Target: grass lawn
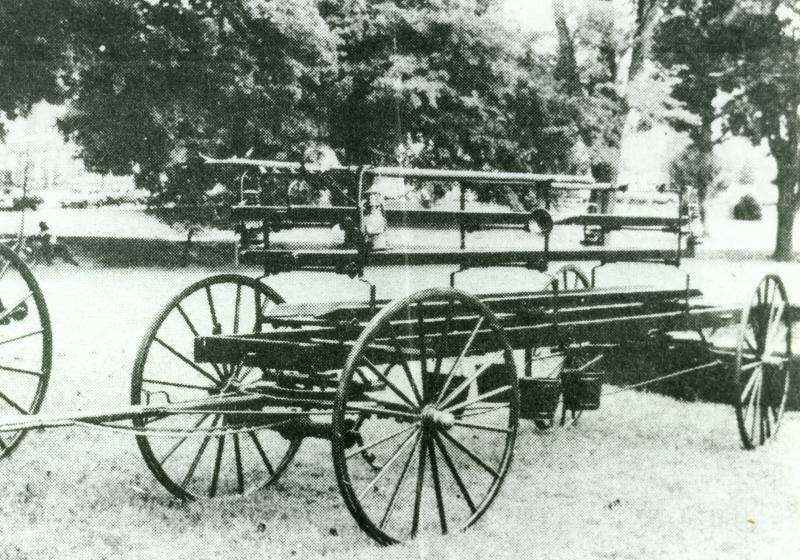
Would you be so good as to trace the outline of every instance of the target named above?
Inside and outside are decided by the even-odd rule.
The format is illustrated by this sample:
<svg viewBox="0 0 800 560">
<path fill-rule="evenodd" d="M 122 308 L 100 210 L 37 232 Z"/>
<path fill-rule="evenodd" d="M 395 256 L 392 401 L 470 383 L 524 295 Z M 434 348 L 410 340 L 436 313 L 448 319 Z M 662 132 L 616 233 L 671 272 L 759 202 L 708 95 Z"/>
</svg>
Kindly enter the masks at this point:
<svg viewBox="0 0 800 560">
<path fill-rule="evenodd" d="M 525 421 L 521 422 L 514 463 L 499 497 L 482 520 L 468 532 L 381 549 L 360 532 L 341 501 L 332 470 L 328 443 L 307 441 L 288 471 L 274 487 L 243 499 L 186 504 L 173 500 L 149 474 L 131 437 L 66 429 L 32 434 L 9 461 L 0 463 L 0 559 L 99 558 L 364 558 L 631 558 L 800 558 L 800 412 L 790 415 L 774 443 L 753 453 L 740 450 L 733 411 L 728 406 L 703 403 L 681 403 L 655 394 L 623 393 L 606 399 L 600 411 L 585 414 L 574 427 L 543 434 Z M 173 293 L 214 270 L 43 268 L 36 269 L 52 312 L 55 336 L 55 366 L 44 410 L 50 412 L 128 404 L 129 374 L 139 340 L 151 318 Z M 711 301 L 738 302 L 763 272 L 776 268 L 786 275 L 791 295 L 800 300 L 800 267 L 756 261 L 736 262 L 720 261 L 688 261 L 686 267 Z M 327 275 L 299 274 L 278 276 L 272 284 L 288 301 L 365 297 L 366 285 Z M 529 287 L 545 280 L 530 271 L 471 271 L 459 276 L 459 286 L 472 292 Z M 681 275 L 658 267 L 619 267 L 601 271 L 601 284 L 681 284 Z M 447 281 L 446 271 L 427 271 L 411 276 L 384 269 L 371 276 L 385 297 Z"/>
</svg>

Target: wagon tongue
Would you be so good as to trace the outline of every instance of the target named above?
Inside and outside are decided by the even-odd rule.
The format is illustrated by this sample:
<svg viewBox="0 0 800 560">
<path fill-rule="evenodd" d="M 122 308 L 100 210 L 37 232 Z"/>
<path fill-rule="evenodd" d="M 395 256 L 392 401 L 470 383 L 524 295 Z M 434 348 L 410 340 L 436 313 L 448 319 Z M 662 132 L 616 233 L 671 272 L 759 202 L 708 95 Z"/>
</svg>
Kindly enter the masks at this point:
<svg viewBox="0 0 800 560">
<path fill-rule="evenodd" d="M 27 416 L 20 415 L 0 417 L 0 433 L 5 433 L 57 427 L 80 425 L 95 426 L 106 426 L 110 423 L 128 420 L 168 416 L 174 414 L 192 414 L 198 411 L 223 410 L 230 407 L 258 405 L 266 400 L 263 395 L 231 395 L 222 397 L 213 397 L 183 402 L 179 404 L 136 405 L 112 409 L 89 411 L 77 411 L 54 415 L 47 415 L 43 414 Z M 124 425 L 115 426 L 124 429 Z"/>
</svg>

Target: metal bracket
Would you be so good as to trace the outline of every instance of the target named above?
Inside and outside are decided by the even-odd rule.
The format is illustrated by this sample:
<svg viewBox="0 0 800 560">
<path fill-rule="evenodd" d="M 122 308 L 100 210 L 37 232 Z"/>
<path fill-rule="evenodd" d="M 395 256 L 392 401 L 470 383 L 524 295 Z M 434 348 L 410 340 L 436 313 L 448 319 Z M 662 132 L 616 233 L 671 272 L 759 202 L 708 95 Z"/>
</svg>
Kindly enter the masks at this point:
<svg viewBox="0 0 800 560">
<path fill-rule="evenodd" d="M 360 275 L 358 279 L 369 286 L 370 302 L 369 301 L 371 315 L 375 315 L 376 305 L 376 295 L 377 291 L 376 286 L 364 277 Z"/>
<path fill-rule="evenodd" d="M 449 285 L 451 288 L 455 288 L 455 277 L 456 275 L 469 269 L 469 265 L 461 264 L 458 269 L 450 273 L 449 278 Z"/>
</svg>

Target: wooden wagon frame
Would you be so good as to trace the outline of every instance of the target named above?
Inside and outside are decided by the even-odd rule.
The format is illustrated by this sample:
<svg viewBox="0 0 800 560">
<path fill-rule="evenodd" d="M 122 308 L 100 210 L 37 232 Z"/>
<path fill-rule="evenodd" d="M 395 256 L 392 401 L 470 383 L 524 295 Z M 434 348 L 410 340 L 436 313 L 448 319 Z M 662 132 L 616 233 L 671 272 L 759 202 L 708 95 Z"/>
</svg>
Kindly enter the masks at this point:
<svg viewBox="0 0 800 560">
<path fill-rule="evenodd" d="M 78 425 L 133 434 L 149 468 L 166 490 L 183 499 L 238 495 L 269 486 L 286 470 L 304 438 L 330 439 L 335 476 L 345 503 L 362 529 L 376 541 L 387 545 L 427 531 L 446 533 L 473 525 L 488 509 L 508 473 L 521 418 L 542 431 L 572 424 L 585 411 L 599 407 L 606 363 L 614 353 L 637 353 L 656 362 L 670 351 L 693 355 L 692 364 L 622 388 L 695 373 L 712 372 L 722 380 L 719 393 L 733 405 L 741 443 L 748 450 L 766 443 L 776 434 L 785 409 L 792 373 L 792 308 L 781 279 L 771 274 L 760 282 L 744 306 L 711 306 L 688 282 L 676 289 L 596 286 L 596 279 L 571 264 L 547 275 L 548 283 L 530 291 L 469 294 L 455 287 L 455 273 L 474 267 L 520 266 L 546 273 L 552 261 L 644 262 L 678 266 L 685 251 L 689 219 L 679 209 L 675 217 L 618 216 L 610 213 L 618 189 L 583 176 L 408 169 L 393 167 L 346 167 L 324 170 L 292 163 L 232 158 L 207 162 L 257 172 L 258 189 L 242 181 L 241 199 L 231 212 L 239 235 L 239 261 L 263 266 L 265 276 L 215 275 L 192 284 L 173 298 L 156 318 L 141 343 L 133 370 L 129 408 L 50 415 L 39 414 L 51 368 L 52 338 L 46 305 L 34 278 L 15 254 L 0 247 L 4 275 L 15 273 L 25 287 L 11 306 L 0 308 L 0 329 L 5 322 L 20 330 L 0 343 L 36 340 L 37 369 L 1 367 L 15 383 L 28 378 L 36 385 L 25 400 L 13 399 L 3 379 L 0 396 L 16 413 L 0 422 L 0 456 L 8 456 L 27 432 L 36 429 Z M 395 300 L 380 299 L 373 284 L 366 299 L 358 301 L 287 303 L 266 283 L 269 275 L 300 270 L 327 271 L 359 277 L 371 266 L 451 265 L 450 286 L 423 290 Z M 454 183 L 462 190 L 458 210 L 386 208 L 369 181 L 377 176 Z M 589 227 L 590 244 L 618 229 L 648 229 L 675 235 L 674 249 L 608 249 L 550 250 L 550 237 L 560 224 Z M 277 182 L 322 176 L 333 172 L 352 178 L 351 206 L 315 206 L 273 202 Z M 423 222 L 448 225 L 460 231 L 460 247 L 450 249 L 382 249 L 376 241 L 386 228 Z M 520 185 L 535 189 L 542 206 L 531 212 L 466 209 L 465 189 L 488 185 Z M 466 246 L 470 232 L 493 228 L 539 229 L 542 247 L 533 250 L 473 249 Z M 345 248 L 275 248 L 274 233 L 286 228 L 335 227 L 344 230 Z M 556 189 L 593 192 L 599 212 L 552 219 L 548 206 Z"/>
</svg>

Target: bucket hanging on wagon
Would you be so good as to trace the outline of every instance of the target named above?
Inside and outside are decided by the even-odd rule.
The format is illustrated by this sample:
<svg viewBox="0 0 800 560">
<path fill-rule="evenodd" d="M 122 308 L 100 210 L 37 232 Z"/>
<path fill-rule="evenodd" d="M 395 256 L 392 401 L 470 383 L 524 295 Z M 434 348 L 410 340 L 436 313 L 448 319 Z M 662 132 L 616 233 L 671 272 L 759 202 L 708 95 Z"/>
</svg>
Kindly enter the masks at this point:
<svg viewBox="0 0 800 560">
<path fill-rule="evenodd" d="M 568 370 L 563 371 L 562 376 L 564 405 L 565 409 L 574 411 L 591 410 L 599 410 L 604 373 L 600 371 Z"/>
<path fill-rule="evenodd" d="M 562 391 L 562 384 L 560 378 L 556 377 L 548 378 L 544 377 L 536 378 L 523 377 L 519 379 L 520 389 L 520 417 L 526 419 L 552 423 Z"/>
</svg>

